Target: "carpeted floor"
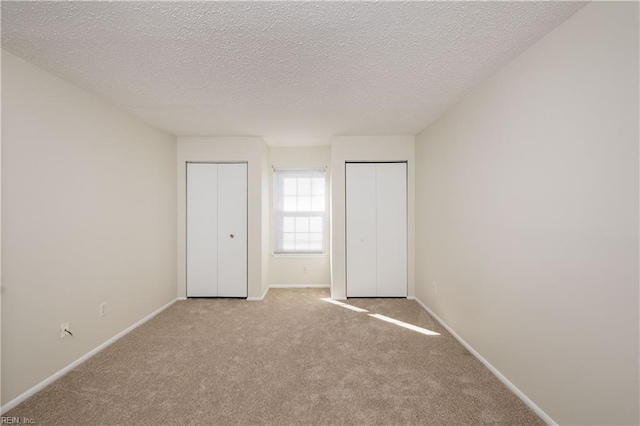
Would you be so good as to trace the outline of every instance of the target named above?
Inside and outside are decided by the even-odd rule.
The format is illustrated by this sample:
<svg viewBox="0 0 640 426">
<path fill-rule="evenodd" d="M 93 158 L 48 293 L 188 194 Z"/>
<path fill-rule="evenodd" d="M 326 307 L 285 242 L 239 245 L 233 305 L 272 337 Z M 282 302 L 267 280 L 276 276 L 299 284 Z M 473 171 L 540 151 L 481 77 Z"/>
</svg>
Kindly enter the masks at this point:
<svg viewBox="0 0 640 426">
<path fill-rule="evenodd" d="M 196 299 L 178 302 L 5 415 L 32 418 L 39 425 L 185 425 L 263 424 L 268 425 L 374 425 L 418 424 L 423 425 L 498 424 L 520 425 L 544 423 L 416 303 L 405 299 L 351 299 L 345 303 L 440 333 L 438 337 L 426 335 L 320 300 L 330 295 L 326 289 L 271 289 L 263 302 L 226 299 Z"/>
</svg>

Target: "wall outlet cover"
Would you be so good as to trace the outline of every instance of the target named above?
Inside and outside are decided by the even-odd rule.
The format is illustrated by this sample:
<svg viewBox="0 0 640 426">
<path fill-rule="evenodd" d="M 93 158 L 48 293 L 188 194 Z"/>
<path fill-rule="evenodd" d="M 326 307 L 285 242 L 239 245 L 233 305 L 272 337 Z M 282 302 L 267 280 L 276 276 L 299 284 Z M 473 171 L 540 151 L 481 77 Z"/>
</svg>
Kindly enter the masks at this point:
<svg viewBox="0 0 640 426">
<path fill-rule="evenodd" d="M 69 328 L 69 323 L 67 322 L 60 324 L 60 337 L 63 338 L 67 335 L 66 330 L 70 329 Z"/>
<path fill-rule="evenodd" d="M 102 317 L 106 316 L 107 314 L 107 302 L 104 302 L 99 305 L 99 316 Z"/>
</svg>

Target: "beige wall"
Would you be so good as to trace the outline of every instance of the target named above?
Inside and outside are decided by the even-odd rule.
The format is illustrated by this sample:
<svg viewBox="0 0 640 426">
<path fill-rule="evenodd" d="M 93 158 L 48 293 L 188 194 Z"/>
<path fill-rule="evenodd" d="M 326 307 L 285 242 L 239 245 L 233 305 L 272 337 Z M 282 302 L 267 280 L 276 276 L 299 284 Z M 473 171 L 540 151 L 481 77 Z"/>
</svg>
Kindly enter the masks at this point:
<svg viewBox="0 0 640 426">
<path fill-rule="evenodd" d="M 263 209 L 265 200 L 263 198 L 263 179 L 265 163 L 264 158 L 267 154 L 266 146 L 262 138 L 258 137 L 178 137 L 177 152 L 177 186 L 178 220 L 178 296 L 186 297 L 186 162 L 190 161 L 211 162 L 248 162 L 248 290 L 248 298 L 260 298 L 268 286 L 263 283 L 263 270 L 265 262 L 263 255 L 263 226 L 268 222 L 263 222 Z"/>
<path fill-rule="evenodd" d="M 326 233 L 327 243 L 327 253 L 323 255 L 273 255 L 274 239 L 274 224 L 273 217 L 270 224 L 271 236 L 268 251 L 270 255 L 270 264 L 269 281 L 270 285 L 330 285 L 329 249 L 329 232 Z M 329 146 L 316 146 L 314 147 L 271 147 L 269 151 L 271 164 L 268 179 L 268 184 L 270 191 L 270 199 L 271 211 L 273 211 L 273 175 L 272 168 L 322 168 L 327 167 L 327 188 L 330 177 L 329 165 L 331 160 Z"/>
<path fill-rule="evenodd" d="M 331 233 L 332 237 L 331 246 L 331 275 L 332 279 L 331 290 L 332 297 L 338 299 L 346 299 L 345 238 L 345 161 L 407 161 L 408 185 L 407 189 L 408 235 L 408 296 L 413 298 L 415 282 L 414 266 L 415 254 L 415 226 L 414 177 L 415 173 L 414 148 L 415 137 L 411 135 L 400 136 L 342 136 L 332 138 L 331 147 L 331 166 L 332 170 L 331 187 L 332 220 Z"/>
<path fill-rule="evenodd" d="M 638 3 L 591 3 L 527 51 L 419 135 L 416 144 L 416 271 L 416 296 L 432 310 L 557 423 L 564 424 L 639 424 L 638 206 Z"/>
<path fill-rule="evenodd" d="M 42 70 L 7 52 L 2 52 L 2 404 L 7 403 L 170 301 L 176 298 L 176 245 L 175 138 L 146 124 L 92 95 Z M 69 321 L 74 337 L 60 338 L 60 323 Z M 108 315 L 100 319 L 98 314 L 101 302 L 108 302 Z"/>
</svg>

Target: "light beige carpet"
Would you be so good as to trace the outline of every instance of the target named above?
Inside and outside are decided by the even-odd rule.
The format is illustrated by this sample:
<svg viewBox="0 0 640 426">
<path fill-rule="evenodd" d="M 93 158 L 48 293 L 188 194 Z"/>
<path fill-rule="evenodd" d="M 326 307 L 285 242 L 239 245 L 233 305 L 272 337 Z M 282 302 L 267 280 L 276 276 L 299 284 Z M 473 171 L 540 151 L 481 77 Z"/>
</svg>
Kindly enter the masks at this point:
<svg viewBox="0 0 640 426">
<path fill-rule="evenodd" d="M 351 299 L 346 303 L 437 332 L 441 336 L 429 336 L 320 300 L 330 295 L 323 289 L 271 289 L 263 302 L 226 299 L 194 299 L 177 303 L 5 415 L 32 418 L 37 424 L 78 425 L 186 425 L 266 424 L 271 425 L 374 425 L 414 424 L 419 425 L 498 424 L 545 424 L 416 303 L 405 299 Z"/>
</svg>

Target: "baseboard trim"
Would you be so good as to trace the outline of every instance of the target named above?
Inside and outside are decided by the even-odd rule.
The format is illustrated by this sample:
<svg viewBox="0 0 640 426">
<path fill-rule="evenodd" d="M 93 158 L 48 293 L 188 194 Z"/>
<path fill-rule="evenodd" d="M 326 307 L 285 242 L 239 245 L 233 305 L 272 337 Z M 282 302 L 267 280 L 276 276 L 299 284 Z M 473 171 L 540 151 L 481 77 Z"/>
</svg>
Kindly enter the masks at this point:
<svg viewBox="0 0 640 426">
<path fill-rule="evenodd" d="M 136 328 L 153 318 L 176 302 L 178 297 L 158 309 L 109 339 L 60 370 L 18 396 L 0 408 L 0 414 L 4 415 L 7 412 L 66 374 L 99 352 L 129 333 Z"/>
<path fill-rule="evenodd" d="M 183 301 L 187 300 L 187 297 L 185 296 L 180 296 L 182 297 L 177 297 L 177 299 L 175 300 L 179 301 Z"/>
<path fill-rule="evenodd" d="M 496 368 L 492 365 L 468 343 L 419 299 L 415 296 L 414 300 L 428 313 L 437 321 L 459 342 L 482 363 L 508 388 L 526 404 L 530 408 L 546 423 L 551 426 L 557 426 L 557 423 L 536 404 L 530 399 L 518 388 L 511 382 Z"/>
<path fill-rule="evenodd" d="M 262 301 L 266 296 L 270 288 L 271 287 L 267 287 L 262 296 L 258 297 L 247 297 L 246 300 L 247 301 L 253 302 L 258 301 Z"/>
<path fill-rule="evenodd" d="M 270 285 L 270 288 L 278 289 L 281 288 L 330 288 L 330 284 L 273 284 L 275 285 Z"/>
</svg>

